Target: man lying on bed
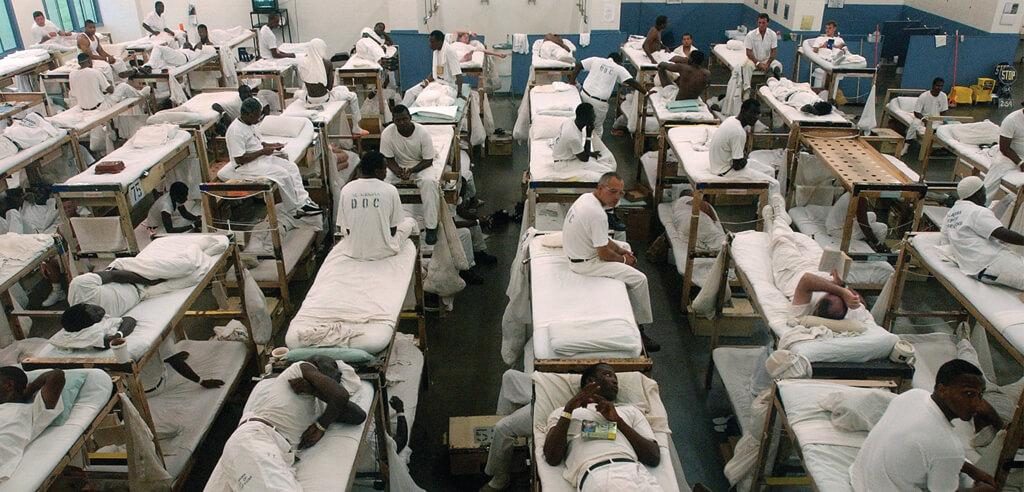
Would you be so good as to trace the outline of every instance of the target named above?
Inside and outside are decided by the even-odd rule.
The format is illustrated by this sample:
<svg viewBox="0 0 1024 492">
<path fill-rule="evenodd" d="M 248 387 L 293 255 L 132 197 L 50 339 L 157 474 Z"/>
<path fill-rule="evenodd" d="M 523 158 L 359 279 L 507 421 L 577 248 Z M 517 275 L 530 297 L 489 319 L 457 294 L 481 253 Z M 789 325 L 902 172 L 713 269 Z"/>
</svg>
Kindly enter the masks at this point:
<svg viewBox="0 0 1024 492">
<path fill-rule="evenodd" d="M 242 101 L 240 116 L 228 128 L 225 138 L 229 157 L 236 166 L 236 172 L 246 177 L 270 179 L 278 185 L 286 212 L 298 218 L 322 213 L 320 207 L 311 200 L 303 185 L 302 178 L 296 164 L 278 154 L 284 148 L 283 144 L 263 142 L 257 126 L 263 117 L 263 105 L 255 97 Z"/>
<path fill-rule="evenodd" d="M 10 478 L 20 465 L 25 448 L 59 417 L 66 407 L 61 401 L 61 394 L 65 384 L 65 376 L 62 370 L 51 370 L 41 375 L 29 384 L 27 374 L 21 369 L 14 366 L 0 367 L 0 485 Z"/>
<path fill-rule="evenodd" d="M 986 198 L 983 180 L 973 175 L 961 180 L 957 186 L 958 200 L 946 215 L 941 231 L 945 252 L 954 260 L 963 274 L 983 282 L 1007 286 L 1017 290 L 1024 290 L 1024 259 L 1005 245 L 1024 245 L 1024 236 L 1005 227 L 992 210 L 985 207 Z"/>
<path fill-rule="evenodd" d="M 710 71 L 703 68 L 704 54 L 699 51 L 694 51 L 687 57 L 676 56 L 669 62 L 662 62 L 658 64 L 659 80 L 664 88 L 674 87 L 678 89 L 674 98 L 666 98 L 679 101 L 699 98 L 709 86 L 710 76 Z M 668 72 L 672 72 L 678 75 L 674 82 Z"/>
<path fill-rule="evenodd" d="M 986 384 L 982 372 L 971 363 L 960 359 L 954 359 L 942 365 L 937 372 L 934 393 L 921 389 L 911 389 L 892 400 L 882 417 L 870 432 L 859 451 L 850 471 L 852 489 L 858 492 L 921 490 L 938 491 L 970 490 L 978 492 L 995 490 L 995 479 L 966 460 L 964 447 L 951 422 L 955 419 L 990 422 L 998 428 L 1002 427 L 1001 419 L 982 397 Z M 973 488 L 960 489 L 960 473 L 968 475 L 974 482 Z"/>
<path fill-rule="evenodd" d="M 302 490 L 292 466 L 296 460 L 296 451 L 311 447 L 321 440 L 331 424 L 360 425 L 365 421 L 366 413 L 349 399 L 360 387 L 359 378 L 351 367 L 323 356 L 315 356 L 304 362 L 296 362 L 275 378 L 262 381 L 254 388 L 244 409 L 240 424 L 226 443 L 221 457 L 204 490 L 209 491 L 269 490 L 294 491 Z"/>
<path fill-rule="evenodd" d="M 148 60 L 143 66 L 139 68 L 139 72 L 146 75 L 154 73 L 168 73 L 173 68 L 182 66 L 202 56 L 205 49 L 211 51 L 215 49 L 212 45 L 205 48 L 195 48 L 186 40 L 182 48 L 176 48 L 164 45 L 154 45 L 150 53 Z"/>
<path fill-rule="evenodd" d="M 375 151 L 368 151 L 361 159 L 356 171 L 356 178 L 342 188 L 338 218 L 338 226 L 345 234 L 345 238 L 336 246 L 342 249 L 345 255 L 358 260 L 377 260 L 392 256 L 398 253 L 407 238 L 418 231 L 416 220 L 405 215 L 397 188 L 392 184 L 385 182 L 387 171 L 384 155 Z"/>
<path fill-rule="evenodd" d="M 581 380 L 581 390 L 560 409 L 555 409 L 549 417 L 543 452 L 546 462 L 553 467 L 565 465 L 564 478 L 582 492 L 615 490 L 646 491 L 662 491 L 656 479 L 645 467 L 658 467 L 661 457 L 659 447 L 649 423 L 642 410 L 632 405 L 618 405 L 614 403 L 618 395 L 618 382 L 614 369 L 607 364 L 599 363 L 584 369 Z M 614 438 L 608 438 L 609 429 L 613 424 Z M 594 434 L 588 432 L 593 425 L 597 426 Z M 605 436 L 598 437 L 602 430 Z"/>
</svg>

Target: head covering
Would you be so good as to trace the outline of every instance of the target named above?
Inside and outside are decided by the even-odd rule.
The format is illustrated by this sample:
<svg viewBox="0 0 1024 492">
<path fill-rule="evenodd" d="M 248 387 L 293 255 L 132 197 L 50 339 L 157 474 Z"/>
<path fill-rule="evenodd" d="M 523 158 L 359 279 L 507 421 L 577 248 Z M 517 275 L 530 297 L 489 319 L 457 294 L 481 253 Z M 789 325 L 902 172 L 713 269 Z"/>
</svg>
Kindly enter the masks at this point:
<svg viewBox="0 0 1024 492">
<path fill-rule="evenodd" d="M 970 176 L 962 179 L 960 181 L 957 185 L 957 193 L 959 198 L 965 200 L 973 195 L 983 188 L 984 184 L 983 180 L 976 176 Z"/>
<path fill-rule="evenodd" d="M 326 59 L 327 48 L 326 44 L 322 39 L 314 38 L 307 45 L 306 55 L 299 65 L 299 73 L 302 81 L 309 84 L 327 84 L 327 75 L 324 63 Z"/>
<path fill-rule="evenodd" d="M 368 37 L 372 39 L 379 44 L 384 45 L 384 40 L 375 32 L 373 28 L 368 27 L 361 30 L 361 37 Z"/>
</svg>

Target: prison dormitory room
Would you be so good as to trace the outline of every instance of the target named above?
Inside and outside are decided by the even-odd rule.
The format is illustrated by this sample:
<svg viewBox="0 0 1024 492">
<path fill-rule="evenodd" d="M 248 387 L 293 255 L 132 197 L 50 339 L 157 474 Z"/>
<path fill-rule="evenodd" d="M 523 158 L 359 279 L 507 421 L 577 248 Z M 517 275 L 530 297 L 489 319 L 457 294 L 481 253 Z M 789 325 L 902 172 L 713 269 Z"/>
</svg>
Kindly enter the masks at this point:
<svg viewBox="0 0 1024 492">
<path fill-rule="evenodd" d="M 0 26 L 0 492 L 62 491 L 545 491 L 1024 491 L 1024 86 L 1024 16 L 1020 0 L 169 0 L 4 0 Z"/>
</svg>

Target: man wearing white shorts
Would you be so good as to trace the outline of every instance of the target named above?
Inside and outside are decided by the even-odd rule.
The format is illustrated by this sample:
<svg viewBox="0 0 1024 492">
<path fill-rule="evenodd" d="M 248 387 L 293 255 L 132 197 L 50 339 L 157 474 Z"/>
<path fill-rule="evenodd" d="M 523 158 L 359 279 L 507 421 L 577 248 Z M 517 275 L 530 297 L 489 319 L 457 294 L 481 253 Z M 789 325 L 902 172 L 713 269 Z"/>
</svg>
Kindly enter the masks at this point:
<svg viewBox="0 0 1024 492">
<path fill-rule="evenodd" d="M 993 211 L 984 206 L 986 199 L 982 180 L 974 175 L 961 180 L 957 187 L 959 199 L 946 215 L 941 231 L 944 242 L 948 244 L 953 257 L 962 273 L 983 282 L 1004 285 L 1017 290 L 1024 290 L 1024 258 L 1007 248 L 1005 244 L 1024 245 L 1024 236 L 1005 227 L 995 215 Z"/>
</svg>

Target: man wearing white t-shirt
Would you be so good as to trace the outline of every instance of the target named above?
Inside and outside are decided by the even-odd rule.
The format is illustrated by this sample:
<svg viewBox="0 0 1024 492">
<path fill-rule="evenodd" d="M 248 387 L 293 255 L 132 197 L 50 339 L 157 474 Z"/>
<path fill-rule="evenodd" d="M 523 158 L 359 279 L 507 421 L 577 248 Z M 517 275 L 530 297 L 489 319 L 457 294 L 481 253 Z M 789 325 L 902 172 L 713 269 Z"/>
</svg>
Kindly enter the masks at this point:
<svg viewBox="0 0 1024 492">
<path fill-rule="evenodd" d="M 403 98 L 403 105 L 409 107 L 414 105 L 419 94 L 432 82 L 437 81 L 454 88 L 457 99 L 464 99 L 463 86 L 464 77 L 462 72 L 458 54 L 445 40 L 445 34 L 437 29 L 429 34 L 429 46 L 431 50 L 431 74 L 420 83 L 407 90 Z"/>
<path fill-rule="evenodd" d="M 0 449 L 0 483 L 4 483 L 13 476 L 21 464 L 25 449 L 56 420 L 66 408 L 61 398 L 65 383 L 65 376 L 62 370 L 54 369 L 42 374 L 30 383 L 26 374 L 21 368 L 14 366 L 0 367 L 0 422 L 3 422 L 3 445 Z M 26 468 L 40 465 L 37 463 L 25 463 Z"/>
<path fill-rule="evenodd" d="M 438 208 L 441 204 L 440 183 L 442 169 L 434 165 L 436 153 L 432 138 L 425 127 L 412 121 L 409 111 L 404 105 L 397 105 L 392 111 L 394 122 L 381 133 L 380 150 L 386 159 L 388 169 L 387 182 L 394 183 L 405 181 L 413 181 L 419 189 L 422 203 L 426 243 L 432 245 L 437 242 Z"/>
<path fill-rule="evenodd" d="M 155 200 L 146 219 L 147 225 L 156 233 L 176 233 L 197 232 L 201 230 L 202 220 L 201 215 L 193 212 L 190 207 L 194 201 L 189 199 L 189 188 L 184 182 L 173 182 L 167 192 Z"/>
<path fill-rule="evenodd" d="M 898 492 L 914 490 L 926 490 L 936 492 L 967 490 L 979 492 L 996 490 L 994 478 L 967 462 L 963 444 L 951 423 L 955 419 L 970 421 L 983 410 L 985 381 L 981 371 L 969 362 L 959 359 L 954 359 L 942 365 L 937 372 L 934 393 L 921 389 L 911 389 L 894 398 L 879 421 L 871 430 L 860 449 L 850 471 L 851 486 L 855 492 Z M 963 490 L 960 485 L 960 473 L 966 474 L 974 480 L 973 488 Z"/>
<path fill-rule="evenodd" d="M 610 53 L 607 58 L 591 57 L 577 62 L 573 73 L 569 80 L 572 84 L 583 70 L 588 73 L 580 94 L 583 102 L 592 105 L 595 115 L 594 135 L 599 139 L 603 133 L 604 124 L 609 108 L 609 101 L 617 83 L 625 85 L 642 92 L 642 87 L 621 64 L 622 60 L 620 53 Z"/>
<path fill-rule="evenodd" d="M 838 26 L 836 21 L 831 20 L 826 23 L 826 32 L 813 41 L 813 51 L 817 53 L 821 48 L 832 49 L 842 49 L 846 46 L 845 42 L 838 34 Z"/>
<path fill-rule="evenodd" d="M 556 408 L 547 419 L 547 429 L 543 450 L 544 459 L 551 467 L 566 466 L 562 477 L 582 492 L 621 490 L 651 492 L 663 490 L 647 467 L 658 467 L 661 459 L 660 450 L 653 431 L 642 410 L 633 405 L 616 403 L 619 391 L 617 376 L 610 365 L 599 363 L 585 369 L 581 378 L 580 391 L 561 408 Z M 615 438 L 592 438 L 586 435 L 583 426 L 592 423 L 604 426 L 615 424 Z"/>
<path fill-rule="evenodd" d="M 692 52 L 700 50 L 697 47 L 693 46 L 693 38 L 691 33 L 683 33 L 681 40 L 681 45 L 672 51 L 673 54 L 684 59 L 689 57 Z"/>
<path fill-rule="evenodd" d="M 763 13 L 758 15 L 757 28 L 746 35 L 744 43 L 748 60 L 754 65 L 756 70 L 773 73 L 777 77 L 781 76 L 782 64 L 776 59 L 777 55 L 778 40 L 775 31 L 768 29 L 769 19 L 767 14 Z"/>
<path fill-rule="evenodd" d="M 345 238 L 338 246 L 342 249 L 345 255 L 358 260 L 375 260 L 393 256 L 399 252 L 406 238 L 418 231 L 415 219 L 405 216 L 398 191 L 394 185 L 385 182 L 387 170 L 384 156 L 380 152 L 371 151 L 363 155 L 357 168 L 357 178 L 346 184 L 341 190 L 337 224 Z"/>
<path fill-rule="evenodd" d="M 933 82 L 930 90 L 919 95 L 915 102 L 914 115 L 916 119 L 921 120 L 926 117 L 933 117 L 940 116 L 949 109 L 947 94 L 943 92 L 944 84 L 944 80 L 940 77 L 936 77 Z"/>
<path fill-rule="evenodd" d="M 993 163 L 985 177 L 985 189 L 989 200 L 994 200 L 999 191 L 1002 178 L 1009 172 L 1024 170 L 1024 110 L 1017 110 L 1006 116 L 1000 125 L 999 154 L 996 155 Z"/>
<path fill-rule="evenodd" d="M 33 14 L 33 24 L 30 28 L 31 38 L 35 43 L 45 43 L 58 38 L 57 36 L 69 38 L 73 34 L 60 29 L 51 21 L 47 19 L 41 11 L 35 11 Z"/>
<path fill-rule="evenodd" d="M 273 30 L 280 26 L 280 15 L 275 13 L 270 15 L 266 24 L 262 26 L 258 34 L 259 52 L 260 57 L 268 59 L 287 58 L 295 58 L 295 54 L 291 53 L 286 53 L 279 50 L 279 44 L 276 36 Z"/>
<path fill-rule="evenodd" d="M 985 207 L 986 198 L 982 180 L 974 175 L 962 179 L 957 186 L 957 191 L 960 198 L 948 212 L 941 230 L 944 242 L 948 244 L 961 272 L 982 282 L 1000 284 L 1019 290 L 1024 290 L 1024 259 L 1006 247 L 1005 244 L 1024 245 L 1024 236 L 1005 227 L 990 209 Z"/>
<path fill-rule="evenodd" d="M 204 489 L 208 492 L 225 492 L 243 490 L 266 490 L 295 491 L 303 489 L 295 475 L 294 463 L 298 451 L 313 446 L 321 440 L 329 427 L 336 424 L 359 425 L 365 421 L 366 413 L 350 399 L 361 387 L 358 377 L 353 369 L 346 364 L 317 354 L 307 361 L 294 363 L 275 378 L 263 380 L 254 388 L 244 409 L 240 424 L 225 444 L 222 455 Z"/>
<path fill-rule="evenodd" d="M 143 21 L 142 26 L 144 30 L 154 36 L 165 33 L 175 37 L 175 33 L 167 27 L 163 14 L 165 9 L 162 1 L 157 1 L 154 5 L 154 10 L 147 14 Z"/>
<path fill-rule="evenodd" d="M 754 98 L 744 101 L 737 116 L 726 118 L 715 131 L 708 145 L 710 170 L 714 175 L 731 179 L 765 180 L 769 186 L 769 198 L 773 204 L 781 205 L 775 208 L 784 214 L 785 208 L 779 182 L 774 177 L 775 169 L 756 161 L 747 160 L 746 145 L 747 134 L 745 127 L 752 127 L 757 121 L 761 111 L 760 102 Z"/>
<path fill-rule="evenodd" d="M 601 151 L 594 149 L 592 137 L 596 130 L 595 112 L 593 107 L 585 102 L 577 106 L 575 111 L 576 115 L 574 119 L 567 119 L 562 122 L 559 132 L 552 145 L 552 157 L 557 167 L 566 163 L 573 163 L 580 164 L 589 162 L 591 158 L 598 159 L 601 155 Z"/>
<path fill-rule="evenodd" d="M 660 351 L 660 346 L 646 335 L 644 326 L 653 322 L 647 277 L 636 268 L 637 260 L 628 243 L 616 241 L 609 238 L 609 222 L 605 211 L 615 207 L 623 193 L 624 183 L 620 176 L 612 171 L 602 175 L 594 192 L 581 195 L 567 212 L 563 227 L 563 248 L 570 261 L 569 269 L 576 273 L 585 276 L 612 278 L 625 283 L 636 322 L 639 326 L 643 343 L 648 352 Z"/>
</svg>

